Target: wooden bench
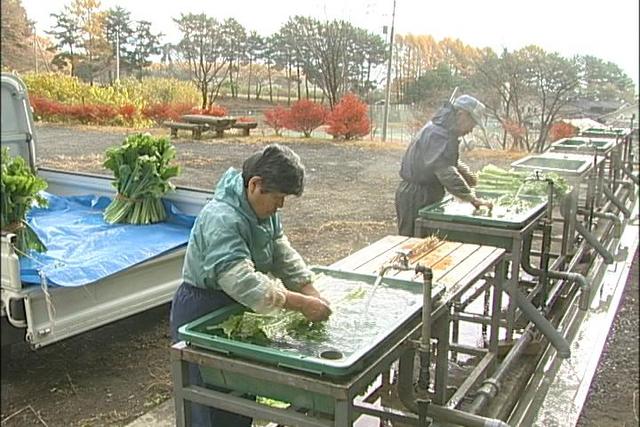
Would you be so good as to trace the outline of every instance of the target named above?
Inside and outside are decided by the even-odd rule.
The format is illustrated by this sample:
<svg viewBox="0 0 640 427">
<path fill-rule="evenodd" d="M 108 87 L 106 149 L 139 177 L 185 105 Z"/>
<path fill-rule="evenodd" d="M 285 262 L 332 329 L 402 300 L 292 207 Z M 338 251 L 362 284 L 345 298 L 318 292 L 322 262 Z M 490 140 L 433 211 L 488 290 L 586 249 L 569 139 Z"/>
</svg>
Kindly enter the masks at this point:
<svg viewBox="0 0 640 427">
<path fill-rule="evenodd" d="M 231 127 L 235 129 L 241 129 L 242 131 L 242 135 L 245 136 L 249 136 L 250 134 L 250 130 L 256 128 L 258 124 L 256 123 L 258 122 L 238 122 L 234 124 Z"/>
<path fill-rule="evenodd" d="M 163 125 L 170 128 L 170 133 L 171 137 L 178 137 L 178 129 L 185 130 L 192 130 L 192 137 L 195 139 L 201 139 L 202 134 L 203 130 L 207 129 L 206 125 L 191 123 L 178 122 L 170 121 L 164 121 Z"/>
</svg>

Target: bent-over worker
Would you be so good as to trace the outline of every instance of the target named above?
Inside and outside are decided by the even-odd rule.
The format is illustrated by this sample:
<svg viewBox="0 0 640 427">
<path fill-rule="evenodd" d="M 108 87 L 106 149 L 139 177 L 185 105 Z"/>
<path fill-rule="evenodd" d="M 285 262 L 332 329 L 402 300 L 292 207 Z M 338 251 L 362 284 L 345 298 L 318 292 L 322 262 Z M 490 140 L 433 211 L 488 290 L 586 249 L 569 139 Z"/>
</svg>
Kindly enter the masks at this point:
<svg viewBox="0 0 640 427">
<path fill-rule="evenodd" d="M 331 312 L 330 307 L 313 286 L 314 275 L 302 258 L 290 245 L 284 233 L 278 212 L 288 195 L 301 195 L 304 187 L 304 168 L 297 154 L 285 146 L 272 144 L 250 156 L 243 164 L 242 172 L 230 167 L 217 184 L 214 199 L 205 206 L 195 221 L 188 244 L 183 267 L 183 282 L 177 290 L 172 302 L 170 321 L 173 342 L 178 342 L 178 328 L 206 314 L 236 301 L 259 313 L 267 313 L 280 308 L 298 311 L 311 321 L 327 320 Z M 251 418 L 192 403 L 192 426 L 251 426 Z M 192 364 L 189 375 L 191 384 L 203 384 L 198 368 Z"/>
<path fill-rule="evenodd" d="M 434 116 L 417 134 L 408 147 L 403 157 L 400 171 L 401 181 L 396 191 L 395 202 L 399 235 L 414 237 L 414 224 L 420 208 L 441 201 L 445 194 L 445 189 L 451 194 L 460 199 L 471 203 L 477 208 L 484 206 L 491 207 L 491 203 L 476 197 L 473 188 L 477 183 L 477 177 L 470 170 L 468 166 L 459 160 L 459 148 L 460 138 L 471 132 L 476 125 L 483 126 L 485 106 L 475 98 L 469 95 L 460 95 L 453 103 L 448 102 L 436 112 Z"/>
</svg>

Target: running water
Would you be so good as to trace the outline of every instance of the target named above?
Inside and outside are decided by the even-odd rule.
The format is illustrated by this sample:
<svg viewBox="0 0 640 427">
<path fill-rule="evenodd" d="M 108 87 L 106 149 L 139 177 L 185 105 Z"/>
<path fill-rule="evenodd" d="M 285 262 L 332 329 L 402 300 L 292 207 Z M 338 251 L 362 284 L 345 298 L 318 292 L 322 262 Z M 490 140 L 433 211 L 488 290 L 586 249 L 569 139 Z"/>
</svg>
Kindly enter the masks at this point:
<svg viewBox="0 0 640 427">
<path fill-rule="evenodd" d="M 366 322 L 367 317 L 370 305 L 374 295 L 377 289 L 380 285 L 383 279 L 383 272 L 381 272 L 377 277 L 370 291 L 367 299 L 365 305 L 365 309 L 363 313 L 363 322 Z"/>
<path fill-rule="evenodd" d="M 525 186 L 526 186 L 527 182 L 528 181 L 524 180 L 516 192 L 514 196 L 514 200 L 517 200 L 520 194 L 520 193 Z"/>
</svg>

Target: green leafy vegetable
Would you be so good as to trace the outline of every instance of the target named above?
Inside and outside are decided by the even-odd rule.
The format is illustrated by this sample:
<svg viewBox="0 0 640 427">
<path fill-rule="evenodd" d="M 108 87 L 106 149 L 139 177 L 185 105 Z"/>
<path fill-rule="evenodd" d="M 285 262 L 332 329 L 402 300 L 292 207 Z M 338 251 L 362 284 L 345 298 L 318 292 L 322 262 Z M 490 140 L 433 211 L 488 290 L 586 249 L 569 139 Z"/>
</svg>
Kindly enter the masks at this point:
<svg viewBox="0 0 640 427">
<path fill-rule="evenodd" d="M 248 312 L 231 316 L 219 324 L 207 327 L 207 331 L 221 329 L 228 338 L 260 345 L 268 344 L 273 341 L 286 336 L 301 340 L 319 341 L 325 336 L 326 331 L 324 322 L 311 322 L 298 312 L 286 310 L 281 310 L 273 314 L 266 315 Z"/>
<path fill-rule="evenodd" d="M 110 223 L 149 224 L 164 221 L 166 214 L 161 198 L 176 187 L 168 180 L 180 174 L 179 166 L 168 166 L 175 157 L 177 151 L 166 137 L 155 138 L 148 134 L 137 134 L 127 137 L 121 146 L 108 149 L 106 153 L 105 167 L 113 171 L 115 178 L 114 186 L 117 190 L 117 195 L 104 212 L 104 220 Z"/>
<path fill-rule="evenodd" d="M 47 206 L 47 200 L 38 193 L 47 188 L 47 183 L 33 173 L 22 157 L 10 157 L 9 149 L 5 147 L 1 151 L 1 187 L 0 191 L 1 221 L 1 227 L 3 231 L 11 232 L 16 235 L 16 248 L 20 251 L 25 253 L 32 249 L 39 252 L 47 251 L 45 246 L 26 221 L 26 215 L 33 205 L 42 207 Z"/>
<path fill-rule="evenodd" d="M 548 183 L 544 180 L 527 179 L 531 175 L 525 172 L 510 170 L 506 170 L 490 164 L 484 167 L 478 174 L 478 184 L 475 191 L 482 192 L 495 192 L 517 196 L 521 195 L 526 196 L 539 196 L 543 197 L 547 195 Z M 553 172 L 544 173 L 545 178 L 552 179 L 554 186 L 554 193 L 556 197 L 561 198 L 565 196 L 571 189 L 564 178 Z"/>
</svg>

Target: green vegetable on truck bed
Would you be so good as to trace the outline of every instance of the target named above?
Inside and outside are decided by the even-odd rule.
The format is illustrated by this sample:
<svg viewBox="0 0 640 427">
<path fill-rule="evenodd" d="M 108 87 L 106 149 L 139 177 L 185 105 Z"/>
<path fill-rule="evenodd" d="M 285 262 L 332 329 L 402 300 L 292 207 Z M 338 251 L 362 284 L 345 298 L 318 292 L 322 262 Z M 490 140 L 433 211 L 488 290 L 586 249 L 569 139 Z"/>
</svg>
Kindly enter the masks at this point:
<svg viewBox="0 0 640 427">
<path fill-rule="evenodd" d="M 38 193 L 47 188 L 47 183 L 33 173 L 22 157 L 11 157 L 7 147 L 3 147 L 1 151 L 1 166 L 0 213 L 2 230 L 16 235 L 15 248 L 24 254 L 31 250 L 42 252 L 46 251 L 46 247 L 26 221 L 26 215 L 33 205 L 41 207 L 47 206 L 47 200 Z"/>
<path fill-rule="evenodd" d="M 179 166 L 168 166 L 175 157 L 177 151 L 167 138 L 157 138 L 147 134 L 136 134 L 127 137 L 121 146 L 108 149 L 106 153 L 105 167 L 113 171 L 115 178 L 113 185 L 117 190 L 117 195 L 105 210 L 103 219 L 110 223 L 147 224 L 165 221 L 166 213 L 161 199 L 164 194 L 176 187 L 168 180 L 177 176 L 180 171 Z"/>
</svg>

